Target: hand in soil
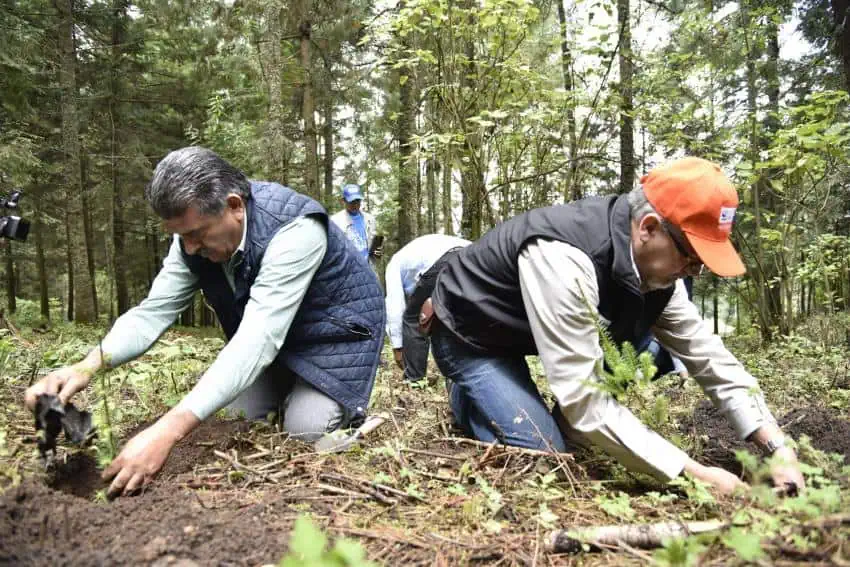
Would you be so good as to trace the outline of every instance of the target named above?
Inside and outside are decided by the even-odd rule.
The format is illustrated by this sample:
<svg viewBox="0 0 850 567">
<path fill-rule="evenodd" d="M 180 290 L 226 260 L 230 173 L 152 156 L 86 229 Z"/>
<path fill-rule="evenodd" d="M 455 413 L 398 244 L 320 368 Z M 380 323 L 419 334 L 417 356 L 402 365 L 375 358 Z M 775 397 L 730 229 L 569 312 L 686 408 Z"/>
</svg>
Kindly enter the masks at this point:
<svg viewBox="0 0 850 567">
<path fill-rule="evenodd" d="M 773 455 L 771 459 L 771 475 L 774 486 L 784 488 L 790 494 L 794 494 L 805 487 L 805 481 L 799 467 L 795 452 L 789 447 L 780 447 Z"/>
<path fill-rule="evenodd" d="M 30 411 L 35 411 L 38 395 L 51 395 L 58 396 L 60 403 L 64 405 L 70 400 L 72 396 L 87 386 L 91 378 L 91 372 L 79 369 L 76 365 L 70 365 L 49 373 L 40 380 L 28 388 L 25 394 L 25 405 Z"/>
<path fill-rule="evenodd" d="M 102 478 L 107 481 L 113 479 L 106 495 L 111 498 L 123 495 L 127 496 L 135 493 L 151 481 L 154 476 L 162 467 L 176 442 L 175 437 L 162 426 L 164 421 L 160 420 L 150 427 L 146 428 L 131 439 L 103 473 Z"/>
<path fill-rule="evenodd" d="M 105 471 L 102 476 L 104 480 L 113 479 L 107 493 L 110 498 L 122 495 L 130 495 L 138 491 L 160 471 L 174 446 L 200 424 L 200 420 L 190 411 L 177 407 L 167 413 L 154 424 L 135 435 L 125 446 L 120 453 Z"/>
</svg>

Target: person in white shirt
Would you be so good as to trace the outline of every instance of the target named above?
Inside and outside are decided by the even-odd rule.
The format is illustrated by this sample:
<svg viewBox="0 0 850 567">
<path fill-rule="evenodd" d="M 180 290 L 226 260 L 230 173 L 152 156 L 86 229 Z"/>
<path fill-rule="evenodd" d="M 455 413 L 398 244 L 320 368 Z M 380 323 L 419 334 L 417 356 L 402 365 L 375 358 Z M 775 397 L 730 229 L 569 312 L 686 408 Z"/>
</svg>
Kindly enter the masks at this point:
<svg viewBox="0 0 850 567">
<path fill-rule="evenodd" d="M 356 184 L 345 184 L 342 189 L 341 201 L 344 208 L 331 216 L 330 220 L 340 228 L 361 255 L 373 264 L 382 254 L 381 246 L 371 247 L 376 236 L 376 222 L 374 216 L 361 209 L 363 197 L 360 186 Z"/>
<path fill-rule="evenodd" d="M 387 331 L 393 351 L 396 364 L 403 369 L 405 379 L 412 382 L 421 380 L 425 375 L 430 344 L 428 336 L 420 332 L 418 326 L 419 311 L 424 300 L 430 295 L 440 267 L 457 251 L 471 243 L 463 238 L 438 234 L 419 236 L 403 247 L 390 259 L 385 272 L 387 323 Z"/>
</svg>

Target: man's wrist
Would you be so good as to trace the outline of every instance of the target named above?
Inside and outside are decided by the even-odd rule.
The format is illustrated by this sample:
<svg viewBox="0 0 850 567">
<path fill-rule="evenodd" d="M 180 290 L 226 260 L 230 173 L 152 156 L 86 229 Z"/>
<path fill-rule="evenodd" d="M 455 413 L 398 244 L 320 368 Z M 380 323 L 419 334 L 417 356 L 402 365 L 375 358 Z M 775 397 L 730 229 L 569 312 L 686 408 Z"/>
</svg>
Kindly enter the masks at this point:
<svg viewBox="0 0 850 567">
<path fill-rule="evenodd" d="M 777 451 L 786 446 L 786 438 L 782 435 L 776 435 L 767 439 L 763 445 L 763 449 L 768 456 L 774 455 Z"/>
<path fill-rule="evenodd" d="M 179 406 L 171 410 L 161 417 L 157 424 L 174 444 L 181 440 L 199 425 L 201 421 L 191 410 L 180 408 Z"/>
</svg>

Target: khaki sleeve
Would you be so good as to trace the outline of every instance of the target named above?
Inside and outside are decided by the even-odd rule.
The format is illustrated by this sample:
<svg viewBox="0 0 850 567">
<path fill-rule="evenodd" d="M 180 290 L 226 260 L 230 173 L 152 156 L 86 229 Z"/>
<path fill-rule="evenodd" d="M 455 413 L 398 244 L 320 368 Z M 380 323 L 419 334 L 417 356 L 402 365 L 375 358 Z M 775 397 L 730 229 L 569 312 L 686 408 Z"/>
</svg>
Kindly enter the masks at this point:
<svg viewBox="0 0 850 567">
<path fill-rule="evenodd" d="M 614 457 L 626 467 L 668 480 L 680 475 L 688 459 L 687 455 L 674 445 L 646 427 L 640 420 L 611 396 L 593 385 L 599 381 L 595 366 L 603 357 L 596 327 L 590 309 L 596 309 L 599 302 L 595 269 L 589 257 L 578 249 L 565 243 L 539 239 L 529 244 L 519 255 L 519 273 L 523 299 L 536 345 L 549 383 L 570 429 L 567 433 L 571 439 L 580 443 L 592 443 Z"/>
</svg>

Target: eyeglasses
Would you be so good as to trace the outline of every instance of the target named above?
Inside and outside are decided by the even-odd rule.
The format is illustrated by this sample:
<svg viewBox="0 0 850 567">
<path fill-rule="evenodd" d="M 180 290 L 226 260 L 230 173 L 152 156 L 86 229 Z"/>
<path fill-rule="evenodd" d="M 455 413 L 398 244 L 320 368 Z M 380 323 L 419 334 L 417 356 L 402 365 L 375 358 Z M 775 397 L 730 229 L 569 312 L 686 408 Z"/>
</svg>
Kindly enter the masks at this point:
<svg viewBox="0 0 850 567">
<path fill-rule="evenodd" d="M 685 238 L 679 229 L 665 220 L 662 220 L 662 225 L 665 231 L 670 237 L 680 255 L 684 257 L 687 261 L 683 271 L 692 276 L 700 275 L 704 268 L 704 264 L 700 258 L 695 254 L 685 242 Z"/>
</svg>

